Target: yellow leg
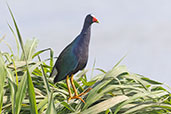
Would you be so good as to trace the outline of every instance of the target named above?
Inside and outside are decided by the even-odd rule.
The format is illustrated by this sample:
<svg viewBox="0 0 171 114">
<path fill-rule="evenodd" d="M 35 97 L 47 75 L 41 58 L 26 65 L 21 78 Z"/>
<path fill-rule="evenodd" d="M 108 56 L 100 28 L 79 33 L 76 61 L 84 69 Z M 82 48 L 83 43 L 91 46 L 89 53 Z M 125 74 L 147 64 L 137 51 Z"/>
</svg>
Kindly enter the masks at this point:
<svg viewBox="0 0 171 114">
<path fill-rule="evenodd" d="M 78 97 L 78 93 L 76 87 L 75 88 L 73 77 L 75 75 L 71 75 L 71 80 L 70 78 L 71 84 L 72 86 L 76 97 L 77 95 Z"/>
<path fill-rule="evenodd" d="M 77 92 L 77 90 L 74 84 L 73 75 L 71 75 L 71 84 L 73 88 L 75 95 L 70 99 L 79 99 L 84 103 L 86 102 L 80 97 L 79 96 Z"/>
<path fill-rule="evenodd" d="M 89 92 L 92 88 L 88 88 L 85 92 L 80 93 L 78 96 L 81 96 Z"/>
<path fill-rule="evenodd" d="M 69 84 L 69 77 L 68 75 L 66 81 L 67 85 L 69 94 L 68 102 L 72 99 L 80 99 L 84 104 L 85 102 L 80 96 L 84 95 L 85 94 L 91 90 L 91 88 L 87 89 L 86 91 L 81 93 L 81 94 L 78 95 L 77 89 L 76 88 L 74 84 L 73 74 L 72 76 L 71 74 L 71 78 L 70 81 L 75 94 L 72 98 L 72 95 Z"/>
<path fill-rule="evenodd" d="M 75 93 L 75 96 L 81 96 L 85 94 L 91 90 L 93 88 L 89 88 L 84 92 L 83 92 L 78 95 L 77 89 L 76 88 L 74 84 L 73 75 L 71 77 L 71 84 Z"/>
<path fill-rule="evenodd" d="M 69 76 L 67 75 L 66 81 L 69 94 L 69 98 L 68 101 L 68 103 L 70 99 L 71 101 L 72 95 L 70 88 L 69 81 Z"/>
</svg>

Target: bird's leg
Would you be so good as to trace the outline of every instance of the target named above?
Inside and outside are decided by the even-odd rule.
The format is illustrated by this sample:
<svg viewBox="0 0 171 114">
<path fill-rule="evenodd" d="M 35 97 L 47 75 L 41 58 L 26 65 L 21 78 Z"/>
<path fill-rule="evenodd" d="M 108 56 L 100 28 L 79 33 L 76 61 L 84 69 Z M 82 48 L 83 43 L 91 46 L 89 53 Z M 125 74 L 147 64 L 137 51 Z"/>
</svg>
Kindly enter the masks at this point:
<svg viewBox="0 0 171 114">
<path fill-rule="evenodd" d="M 78 97 L 82 95 L 78 95 L 77 89 L 76 88 L 74 84 L 73 75 L 72 73 L 71 78 L 71 84 L 73 88 L 75 95 L 70 99 L 79 99 L 84 103 L 86 102 L 80 97 Z"/>
<path fill-rule="evenodd" d="M 88 88 L 85 92 L 83 92 L 78 95 L 77 89 L 76 88 L 74 84 L 73 75 L 71 75 L 71 84 L 75 93 L 75 96 L 79 96 L 78 97 L 83 95 L 90 91 L 92 88 Z"/>
<path fill-rule="evenodd" d="M 78 96 L 78 94 L 77 90 L 75 86 L 73 76 L 75 75 L 71 75 L 71 84 L 73 88 L 75 95 L 76 96 Z"/>
<path fill-rule="evenodd" d="M 66 81 L 69 94 L 68 103 L 70 99 L 71 101 L 72 96 L 71 89 L 70 91 L 69 79 L 69 75 L 67 75 Z"/>
<path fill-rule="evenodd" d="M 92 88 L 88 88 L 85 92 L 80 93 L 78 96 L 81 96 L 89 92 Z"/>
</svg>

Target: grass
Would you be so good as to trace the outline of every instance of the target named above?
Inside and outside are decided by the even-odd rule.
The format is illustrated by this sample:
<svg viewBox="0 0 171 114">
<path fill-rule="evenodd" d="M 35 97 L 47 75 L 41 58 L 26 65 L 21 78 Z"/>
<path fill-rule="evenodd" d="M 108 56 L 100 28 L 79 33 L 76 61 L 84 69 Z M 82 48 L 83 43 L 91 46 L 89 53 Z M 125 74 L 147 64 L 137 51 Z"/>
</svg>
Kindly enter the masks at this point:
<svg viewBox="0 0 171 114">
<path fill-rule="evenodd" d="M 79 93 L 83 92 L 85 90 L 90 87 L 94 88 L 88 93 L 88 94 L 82 97 L 86 101 L 86 105 L 79 100 L 72 100 L 69 102 L 67 102 L 68 95 L 67 86 L 65 80 L 55 84 L 53 82 L 54 77 L 50 78 L 49 75 L 52 69 L 54 60 L 53 54 L 53 50 L 49 48 L 36 52 L 36 48 L 38 44 L 38 39 L 28 39 L 25 44 L 23 41 L 20 32 L 10 8 L 9 9 L 10 13 L 12 17 L 14 23 L 15 31 L 9 24 L 9 27 L 13 34 L 17 45 L 17 54 L 13 53 L 13 51 L 9 44 L 7 44 L 11 51 L 10 53 L 0 51 L 0 110 L 1 114 L 10 114 L 8 113 L 17 114 L 64 114 L 68 113 L 73 114 L 98 114 L 96 113 L 105 114 L 166 114 L 171 113 L 171 95 L 169 91 L 164 88 L 164 84 L 147 78 L 141 75 L 129 72 L 125 65 L 119 65 L 120 61 L 109 71 L 104 71 L 103 69 L 95 68 L 92 69 L 102 72 L 97 75 L 92 77 L 88 82 L 86 76 L 87 69 L 80 72 L 75 76 L 75 80 L 74 82 Z M 43 53 L 49 53 L 49 57 L 45 60 L 41 60 L 40 56 Z M 5 35 L 0 39 L 0 43 L 3 43 Z"/>
</svg>

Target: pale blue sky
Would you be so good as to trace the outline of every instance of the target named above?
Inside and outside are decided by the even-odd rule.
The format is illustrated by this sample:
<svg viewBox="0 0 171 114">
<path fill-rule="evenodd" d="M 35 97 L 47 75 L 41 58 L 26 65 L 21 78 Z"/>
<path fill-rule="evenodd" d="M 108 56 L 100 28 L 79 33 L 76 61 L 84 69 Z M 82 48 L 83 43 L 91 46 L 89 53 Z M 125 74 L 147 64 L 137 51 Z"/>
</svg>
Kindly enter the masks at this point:
<svg viewBox="0 0 171 114">
<path fill-rule="evenodd" d="M 39 45 L 37 50 L 43 49 L 49 47 L 53 48 L 56 56 L 60 53 L 62 49 L 76 37 L 79 33 L 82 27 L 84 18 L 85 18 L 86 14 L 91 13 L 100 21 L 100 24 L 94 24 L 92 27 L 92 35 L 91 37 L 89 62 L 86 68 L 92 68 L 94 59 L 96 59 L 96 67 L 98 67 L 107 70 L 111 69 L 116 62 L 127 53 L 127 56 L 121 64 L 125 64 L 128 68 L 130 72 L 138 73 L 150 78 L 166 83 L 170 85 L 171 79 L 170 65 L 171 63 L 170 59 L 171 57 L 171 9 L 171 0 L 85 0 L 87 1 L 75 0 L 70 1 L 68 0 L 7 0 L 0 0 L 0 37 L 6 34 L 5 40 L 11 44 L 15 50 L 14 40 L 12 35 L 8 27 L 7 22 L 12 25 L 12 21 L 7 8 L 6 3 L 7 1 L 14 14 L 18 24 L 24 40 L 29 38 L 36 37 L 39 41 Z M 0 49 L 4 51 L 8 51 L 8 49 L 2 42 L 0 45 Z"/>
</svg>

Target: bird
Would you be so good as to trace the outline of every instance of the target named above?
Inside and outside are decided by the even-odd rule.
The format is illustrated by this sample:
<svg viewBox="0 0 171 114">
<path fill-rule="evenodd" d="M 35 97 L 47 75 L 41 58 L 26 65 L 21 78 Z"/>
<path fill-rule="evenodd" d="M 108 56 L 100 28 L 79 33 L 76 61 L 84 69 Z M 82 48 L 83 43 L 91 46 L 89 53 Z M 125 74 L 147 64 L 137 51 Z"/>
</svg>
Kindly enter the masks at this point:
<svg viewBox="0 0 171 114">
<path fill-rule="evenodd" d="M 66 79 L 66 82 L 69 94 L 68 102 L 72 99 L 79 99 L 84 103 L 86 102 L 80 97 L 91 90 L 91 88 L 87 89 L 88 90 L 84 92 L 79 94 L 78 93 L 73 81 L 74 80 L 73 77 L 77 72 L 84 69 L 86 65 L 88 60 L 89 46 L 90 39 L 91 33 L 91 25 L 94 23 L 99 23 L 99 22 L 95 17 L 90 14 L 88 14 L 85 18 L 84 22 L 83 27 L 80 33 L 70 44 L 65 47 L 59 55 L 56 61 L 54 67 L 53 65 L 52 71 L 50 75 L 50 77 L 53 76 L 55 76 L 54 81 L 54 83 L 56 83 L 65 79 Z M 73 97 L 71 91 L 69 84 L 69 79 L 75 94 Z"/>
</svg>

